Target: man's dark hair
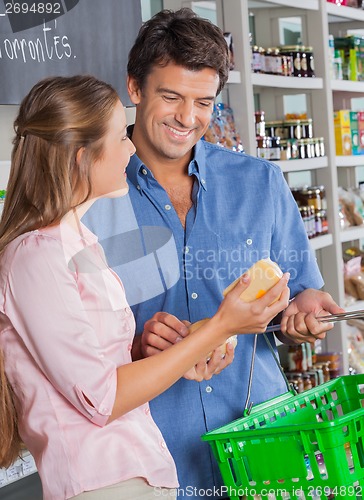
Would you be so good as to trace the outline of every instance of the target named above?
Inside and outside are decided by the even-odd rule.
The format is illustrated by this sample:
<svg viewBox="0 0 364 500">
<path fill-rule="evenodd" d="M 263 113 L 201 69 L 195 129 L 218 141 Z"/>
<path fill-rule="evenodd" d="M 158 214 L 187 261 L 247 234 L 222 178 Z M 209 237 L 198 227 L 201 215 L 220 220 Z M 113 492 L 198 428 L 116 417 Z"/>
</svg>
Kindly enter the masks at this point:
<svg viewBox="0 0 364 500">
<path fill-rule="evenodd" d="M 227 81 L 229 69 L 229 57 L 227 44 L 222 31 L 211 22 L 198 16 L 190 8 L 183 8 L 177 11 L 162 10 L 142 25 L 135 42 L 129 53 L 128 67 L 128 75 L 134 78 L 142 90 L 147 77 L 150 73 L 153 66 L 157 64 L 163 66 L 173 63 L 193 71 L 198 71 L 207 67 L 215 70 L 219 76 L 219 85 L 217 94 L 219 94 Z"/>
</svg>

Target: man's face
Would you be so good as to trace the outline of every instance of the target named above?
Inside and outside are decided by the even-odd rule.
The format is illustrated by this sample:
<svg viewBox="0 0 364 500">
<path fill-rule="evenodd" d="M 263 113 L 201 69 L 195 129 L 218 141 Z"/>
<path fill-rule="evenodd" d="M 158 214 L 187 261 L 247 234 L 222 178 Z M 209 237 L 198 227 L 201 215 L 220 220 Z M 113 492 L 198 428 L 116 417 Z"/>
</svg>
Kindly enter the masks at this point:
<svg viewBox="0 0 364 500">
<path fill-rule="evenodd" d="M 139 156 L 152 161 L 183 160 L 188 161 L 193 147 L 204 134 L 209 125 L 214 102 L 219 83 L 219 77 L 215 70 L 208 68 L 197 71 L 191 71 L 183 67 L 171 63 L 164 67 L 155 66 L 147 79 L 142 91 L 133 79 L 129 79 L 129 91 L 132 102 L 137 105 L 136 121 L 133 135 L 133 139 Z"/>
</svg>

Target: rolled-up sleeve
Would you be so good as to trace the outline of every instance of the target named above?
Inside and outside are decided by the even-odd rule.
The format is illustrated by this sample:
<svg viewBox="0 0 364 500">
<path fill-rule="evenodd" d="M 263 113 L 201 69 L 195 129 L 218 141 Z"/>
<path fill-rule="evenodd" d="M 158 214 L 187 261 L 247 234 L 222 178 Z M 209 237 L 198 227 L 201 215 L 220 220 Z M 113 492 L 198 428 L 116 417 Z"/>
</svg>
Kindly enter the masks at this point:
<svg viewBox="0 0 364 500">
<path fill-rule="evenodd" d="M 100 309 L 96 303 L 90 320 L 90 303 L 92 307 L 92 296 L 87 296 L 87 289 L 81 290 L 77 278 L 77 273 L 68 267 L 60 241 L 45 235 L 32 233 L 15 248 L 8 271 L 7 280 L 4 293 L 3 312 L 9 319 L 36 364 L 55 389 L 60 393 L 87 418 L 97 425 L 101 426 L 105 425 L 112 411 L 116 392 L 116 364 L 103 355 L 103 351 L 96 329 L 102 322 L 102 317 L 98 318 L 98 314 L 105 314 L 105 304 Z M 87 297 L 88 303 L 86 308 L 83 295 Z"/>
</svg>

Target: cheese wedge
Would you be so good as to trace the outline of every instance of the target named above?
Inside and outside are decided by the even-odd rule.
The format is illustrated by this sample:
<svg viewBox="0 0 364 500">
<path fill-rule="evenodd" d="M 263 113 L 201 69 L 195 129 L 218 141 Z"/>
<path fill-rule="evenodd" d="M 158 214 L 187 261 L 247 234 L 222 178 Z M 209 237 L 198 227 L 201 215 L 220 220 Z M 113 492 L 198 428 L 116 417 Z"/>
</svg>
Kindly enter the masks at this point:
<svg viewBox="0 0 364 500">
<path fill-rule="evenodd" d="M 199 328 L 209 320 L 209 318 L 206 318 L 191 324 L 189 327 L 189 332 L 187 333 L 191 333 L 193 332 Z M 229 337 L 226 342 L 222 345 L 223 350 L 222 354 L 225 355 L 226 353 L 226 343 L 229 342 L 233 345 L 234 349 L 235 348 L 237 344 L 237 335 L 232 335 L 234 336 Z M 212 352 L 210 352 L 207 357 L 207 359 L 211 359 Z"/>
<path fill-rule="evenodd" d="M 277 283 L 283 275 L 282 271 L 277 264 L 268 258 L 257 261 L 246 273 L 251 277 L 251 281 L 247 289 L 243 291 L 239 298 L 246 302 L 251 302 L 261 297 Z M 240 276 L 224 290 L 223 292 L 224 298 L 229 291 L 230 291 L 234 288 L 240 279 Z M 277 297 L 273 302 L 279 299 L 279 295 Z"/>
</svg>

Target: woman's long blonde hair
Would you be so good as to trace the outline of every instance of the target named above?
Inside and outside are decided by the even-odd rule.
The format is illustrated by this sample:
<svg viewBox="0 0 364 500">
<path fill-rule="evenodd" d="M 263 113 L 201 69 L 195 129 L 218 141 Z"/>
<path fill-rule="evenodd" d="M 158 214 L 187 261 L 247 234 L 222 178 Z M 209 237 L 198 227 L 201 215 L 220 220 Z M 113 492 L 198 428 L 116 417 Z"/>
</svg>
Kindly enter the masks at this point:
<svg viewBox="0 0 364 500">
<path fill-rule="evenodd" d="M 119 98 L 115 90 L 109 85 L 91 76 L 75 76 L 73 77 L 53 77 L 45 79 L 36 84 L 21 103 L 18 115 L 14 123 L 15 134 L 11 159 L 11 167 L 5 202 L 0 224 L 0 257 L 8 243 L 23 233 L 60 222 L 61 218 L 72 208 L 72 200 L 75 192 L 84 194 L 84 201 L 91 194 L 90 165 L 103 155 L 103 138 L 106 133 L 112 112 Z M 4 358 L 0 351 L 0 467 L 9 466 L 19 454 L 20 446 L 20 438 L 17 428 L 17 417 L 12 390 L 5 375 Z M 77 154 L 80 148 L 84 148 L 79 163 L 77 159 Z"/>
</svg>

